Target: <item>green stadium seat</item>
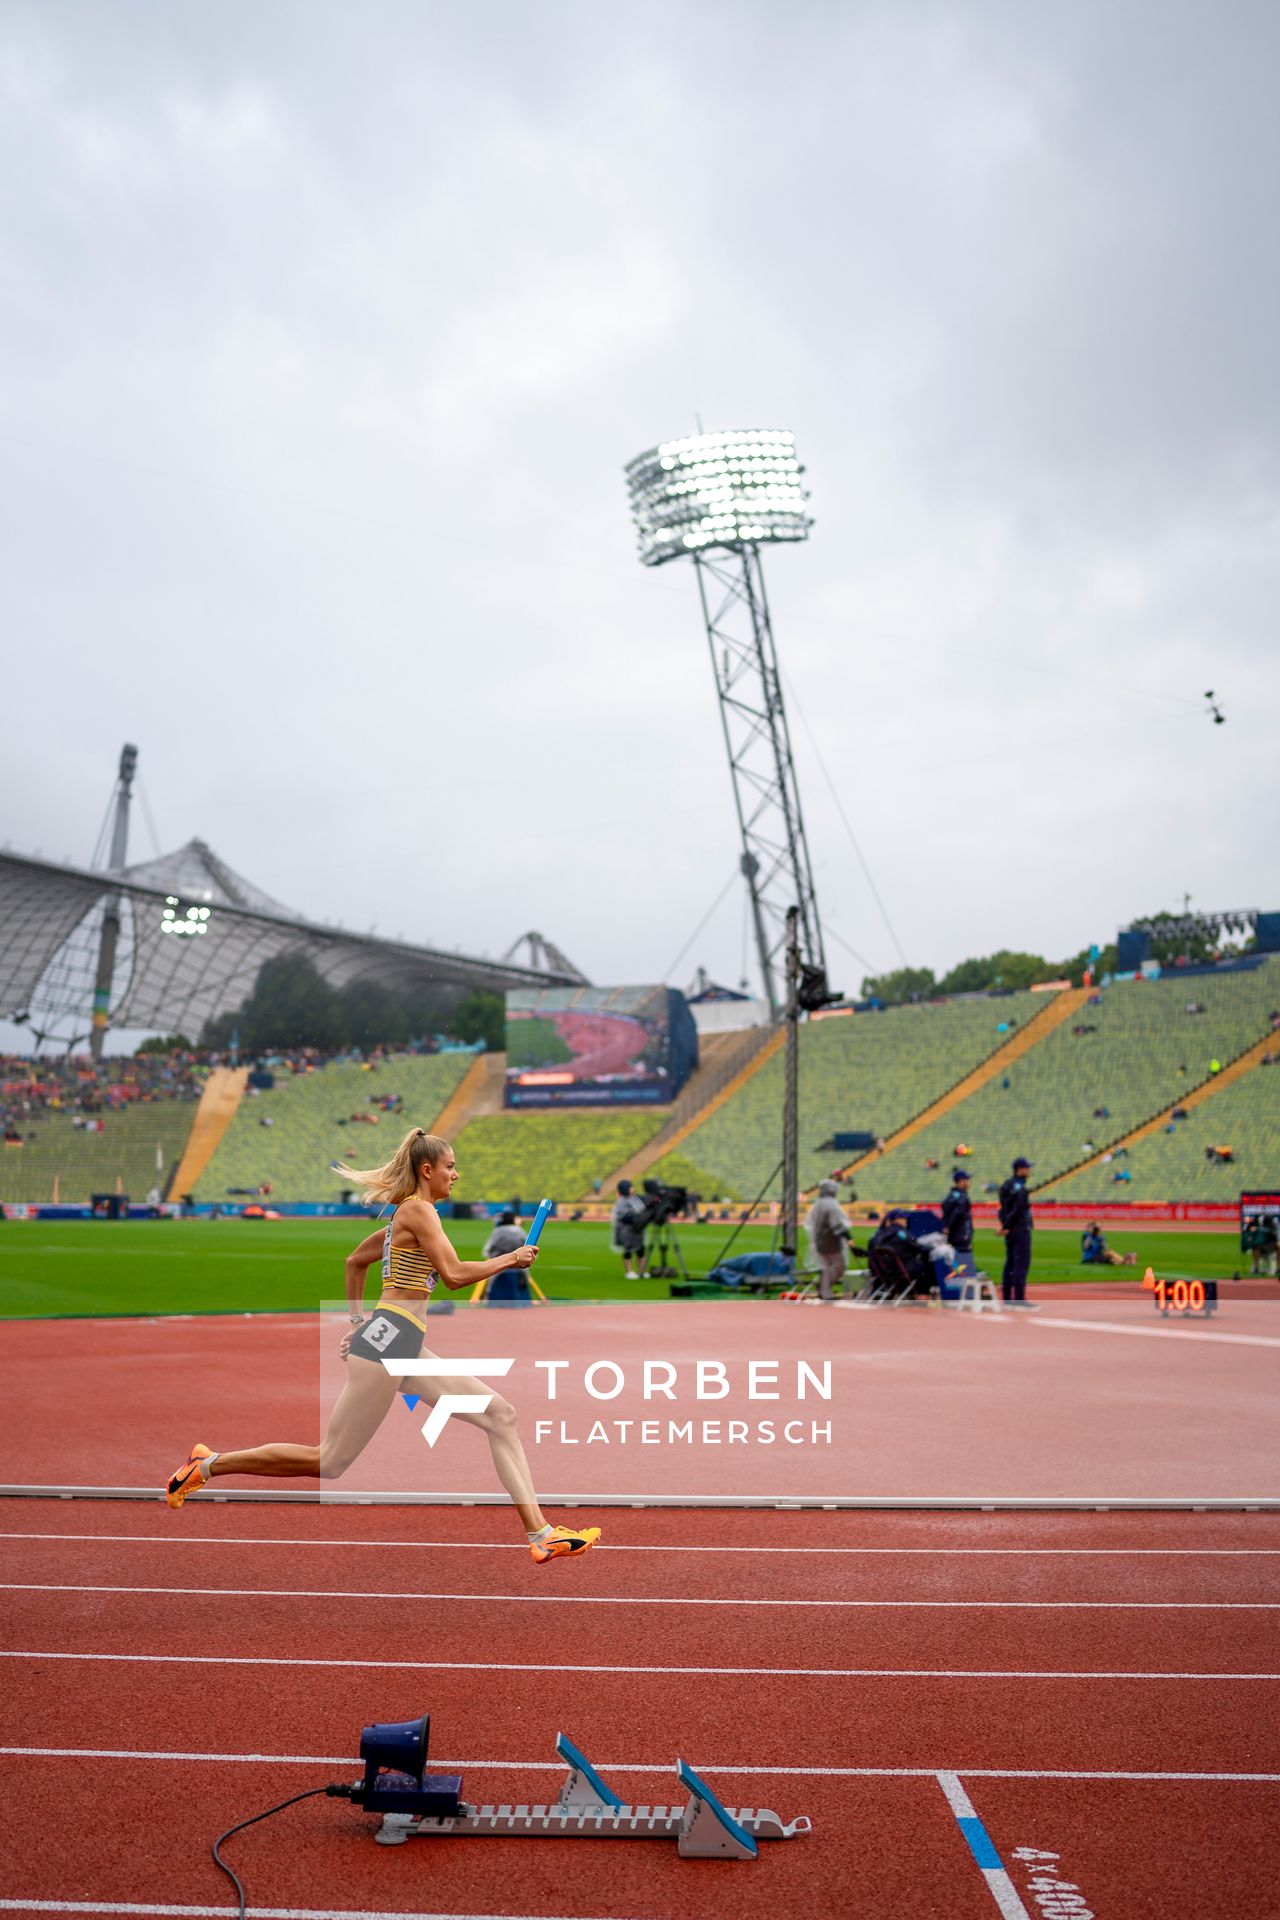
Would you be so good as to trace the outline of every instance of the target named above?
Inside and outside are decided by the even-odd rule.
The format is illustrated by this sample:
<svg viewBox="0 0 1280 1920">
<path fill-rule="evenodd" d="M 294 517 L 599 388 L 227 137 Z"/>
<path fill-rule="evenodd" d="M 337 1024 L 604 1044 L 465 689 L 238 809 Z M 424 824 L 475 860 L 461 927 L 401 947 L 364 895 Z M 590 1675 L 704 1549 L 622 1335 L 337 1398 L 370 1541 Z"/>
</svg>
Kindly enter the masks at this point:
<svg viewBox="0 0 1280 1920">
<path fill-rule="evenodd" d="M 579 1200 L 597 1178 L 603 1180 L 651 1138 L 668 1116 L 664 1107 L 637 1109 L 602 1109 L 504 1113 L 476 1119 L 463 1129 L 453 1146 L 461 1176 L 454 1194 L 460 1200 L 501 1200 L 515 1196 L 534 1201 L 545 1196 L 564 1202 Z"/>
<path fill-rule="evenodd" d="M 800 1029 L 800 1110 L 799 1175 L 801 1189 L 810 1187 L 849 1156 L 823 1145 L 838 1131 L 865 1131 L 884 1138 L 923 1110 L 1010 1038 L 999 1026 L 1024 1026 L 1044 1005 L 1040 994 L 1018 993 L 996 996 L 978 995 L 809 1022 Z M 654 1168 L 656 1178 L 688 1185 L 679 1175 L 692 1164 L 716 1184 L 698 1189 L 709 1199 L 715 1192 L 744 1201 L 755 1198 L 780 1160 L 784 1057 L 779 1051 L 731 1098 Z M 766 1197 L 778 1198 L 780 1181 L 772 1180 Z M 861 1172 L 856 1187 L 864 1192 Z"/>
<path fill-rule="evenodd" d="M 367 1167 L 385 1163 L 410 1127 L 420 1125 L 429 1130 L 474 1059 L 471 1053 L 381 1056 L 372 1067 L 355 1061 L 333 1062 L 305 1074 L 277 1073 L 274 1089 L 246 1095 L 198 1182 L 193 1196 L 200 1202 L 223 1202 L 233 1189 L 255 1189 L 269 1182 L 273 1202 L 336 1201 L 349 1181 L 330 1170 L 332 1161 Z M 397 1092 L 404 1100 L 403 1113 L 379 1112 L 371 1102 Z M 377 1125 L 351 1123 L 351 1114 L 376 1113 Z"/>
<path fill-rule="evenodd" d="M 0 1152 L 0 1201 L 53 1202 L 55 1177 L 60 1204 L 80 1204 L 96 1192 L 116 1192 L 116 1185 L 138 1203 L 156 1186 L 163 1189 L 183 1150 L 197 1106 L 194 1098 L 137 1101 L 102 1113 L 103 1132 L 89 1132 L 74 1126 L 71 1113 L 44 1110 L 23 1121 L 23 1131 L 31 1135 L 22 1146 L 5 1146 Z"/>
<path fill-rule="evenodd" d="M 1113 1182 L 1114 1164 L 1082 1170 L 1053 1189 L 1054 1200 L 1099 1204 L 1119 1198 L 1234 1201 L 1243 1189 L 1269 1189 L 1280 1183 L 1280 1039 L 1278 1035 L 1276 1066 L 1256 1068 L 1189 1111 L 1171 1135 L 1161 1130 L 1132 1145 L 1125 1163 L 1132 1174 L 1132 1183 L 1118 1188 Z M 1225 1145 L 1232 1149 L 1231 1162 L 1210 1161 L 1207 1150 Z"/>
<path fill-rule="evenodd" d="M 966 1163 L 977 1199 L 988 1182 L 1003 1180 L 1016 1153 L 1023 1152 L 1033 1161 L 1032 1187 L 1066 1172 L 1097 1150 L 1117 1141 L 1206 1079 L 1212 1058 L 1226 1064 L 1267 1032 L 1270 1011 L 1280 1005 L 1280 961 L 1271 960 L 1239 973 L 1172 975 L 1155 982 L 1123 982 L 1102 990 L 1100 1005 L 1082 1007 L 1075 1020 L 1058 1028 L 1011 1065 L 1009 1072 L 985 1085 L 938 1121 L 859 1172 L 856 1185 L 862 1198 L 903 1201 L 932 1193 L 940 1174 L 925 1172 L 926 1157 L 938 1158 L 944 1179 L 953 1145 L 963 1140 L 973 1151 Z M 1164 1158 L 1135 1148 L 1127 1159 L 1082 1175 L 1080 1188 L 1054 1187 L 1053 1198 L 1165 1199 L 1191 1197 L 1165 1184 L 1181 1157 Z M 1226 1121 L 1208 1118 L 1233 1092 L 1228 1087 L 1204 1108 L 1209 1132 L 1220 1132 Z M 1253 1086 L 1269 1069 L 1242 1080 L 1239 1111 L 1261 1096 Z M 1115 1172 L 1125 1167 L 1133 1180 L 1116 1184 Z M 1189 1015 L 1190 1002 L 1206 1009 Z"/>
</svg>

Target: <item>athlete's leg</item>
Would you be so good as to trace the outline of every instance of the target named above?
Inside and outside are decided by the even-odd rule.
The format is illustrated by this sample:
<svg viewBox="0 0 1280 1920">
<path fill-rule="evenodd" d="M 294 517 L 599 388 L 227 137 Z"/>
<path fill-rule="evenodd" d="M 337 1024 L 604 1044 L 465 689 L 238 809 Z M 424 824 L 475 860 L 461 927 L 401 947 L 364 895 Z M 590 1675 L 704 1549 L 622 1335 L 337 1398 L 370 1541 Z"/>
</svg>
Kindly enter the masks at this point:
<svg viewBox="0 0 1280 1920">
<path fill-rule="evenodd" d="M 326 1433 L 319 1447 L 277 1442 L 247 1450 L 219 1453 L 211 1466 L 209 1477 L 234 1474 L 286 1477 L 306 1476 L 327 1479 L 340 1477 L 369 1443 L 388 1412 L 397 1392 L 397 1381 L 382 1364 L 356 1356 L 348 1358 L 346 1382 L 332 1412 Z"/>
<path fill-rule="evenodd" d="M 515 1408 L 501 1394 L 492 1394 L 484 1413 L 456 1412 L 453 1417 L 484 1430 L 499 1479 L 512 1500 L 527 1530 L 536 1531 L 548 1526 L 538 1502 L 529 1465 L 520 1436 Z M 420 1400 L 432 1406 L 444 1393 L 483 1396 L 492 1392 L 489 1386 L 476 1377 L 460 1376 L 425 1378 L 413 1383 Z M 423 1348 L 423 1359 L 440 1358 Z"/>
</svg>

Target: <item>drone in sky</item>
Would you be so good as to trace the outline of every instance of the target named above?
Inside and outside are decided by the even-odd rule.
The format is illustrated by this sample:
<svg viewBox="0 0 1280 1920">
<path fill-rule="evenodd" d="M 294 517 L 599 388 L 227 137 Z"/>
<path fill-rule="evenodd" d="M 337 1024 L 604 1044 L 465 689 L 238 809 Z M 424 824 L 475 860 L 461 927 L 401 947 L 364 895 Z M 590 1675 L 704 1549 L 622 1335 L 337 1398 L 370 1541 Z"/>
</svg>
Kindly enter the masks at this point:
<svg viewBox="0 0 1280 1920">
<path fill-rule="evenodd" d="M 1225 715 L 1221 712 L 1220 707 L 1216 704 L 1213 690 L 1207 690 L 1204 697 L 1208 705 L 1208 712 L 1216 726 L 1225 724 Z"/>
</svg>

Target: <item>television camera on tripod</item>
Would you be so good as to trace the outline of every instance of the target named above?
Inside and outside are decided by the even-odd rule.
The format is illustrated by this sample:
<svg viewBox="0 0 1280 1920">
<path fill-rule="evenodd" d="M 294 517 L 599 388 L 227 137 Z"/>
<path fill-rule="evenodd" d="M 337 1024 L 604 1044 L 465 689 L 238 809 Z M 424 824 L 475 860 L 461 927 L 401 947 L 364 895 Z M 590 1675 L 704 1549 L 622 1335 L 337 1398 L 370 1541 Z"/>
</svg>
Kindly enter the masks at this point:
<svg viewBox="0 0 1280 1920">
<path fill-rule="evenodd" d="M 674 1224 L 675 1218 L 686 1211 L 691 1201 L 687 1188 L 668 1185 L 653 1178 L 642 1181 L 645 1235 L 646 1245 L 641 1271 L 646 1278 L 689 1278 Z"/>
</svg>

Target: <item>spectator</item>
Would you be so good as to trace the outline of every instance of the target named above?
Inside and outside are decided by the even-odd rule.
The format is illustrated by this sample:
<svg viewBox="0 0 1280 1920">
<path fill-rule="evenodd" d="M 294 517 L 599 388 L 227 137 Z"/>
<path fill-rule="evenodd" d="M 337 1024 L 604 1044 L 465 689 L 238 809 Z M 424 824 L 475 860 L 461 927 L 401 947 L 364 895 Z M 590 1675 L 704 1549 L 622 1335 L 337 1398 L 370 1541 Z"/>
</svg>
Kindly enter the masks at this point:
<svg viewBox="0 0 1280 1920">
<path fill-rule="evenodd" d="M 1002 1298 L 1008 1304 L 1026 1305 L 1026 1284 L 1031 1260 L 1033 1217 L 1025 1176 L 1031 1169 L 1031 1163 L 1022 1155 L 1013 1160 L 1011 1176 L 999 1188 L 999 1224 L 997 1231 L 1005 1238 L 1006 1247 L 1002 1278 Z"/>
<path fill-rule="evenodd" d="M 1216 1058 L 1212 1058 L 1209 1063 L 1208 1071 L 1210 1077 L 1214 1077 L 1222 1071 L 1222 1066 L 1220 1061 Z"/>
<path fill-rule="evenodd" d="M 1136 1264 L 1136 1254 L 1132 1252 L 1122 1255 L 1109 1248 L 1098 1222 L 1092 1221 L 1086 1226 L 1081 1239 L 1081 1257 L 1083 1265 L 1102 1264 L 1110 1266 L 1131 1266 Z"/>
<path fill-rule="evenodd" d="M 623 1259 L 625 1279 L 636 1279 L 642 1276 L 636 1269 L 637 1257 L 642 1267 L 644 1251 L 644 1233 L 647 1211 L 644 1202 L 634 1195 L 631 1181 L 624 1179 L 619 1182 L 611 1219 L 613 1249 Z"/>
<path fill-rule="evenodd" d="M 957 1168 L 953 1172 L 952 1185 L 942 1204 L 941 1215 L 945 1236 L 956 1255 L 955 1268 L 956 1273 L 970 1273 L 974 1270 L 972 1205 L 970 1197 L 970 1175 L 967 1170 Z"/>
<path fill-rule="evenodd" d="M 835 1180 L 825 1179 L 820 1183 L 818 1195 L 805 1220 L 805 1229 L 809 1242 L 811 1263 L 816 1262 L 820 1269 L 819 1290 L 822 1301 L 832 1302 L 837 1288 L 842 1288 L 848 1262 L 849 1224 L 836 1196 L 838 1191 Z"/>
</svg>

